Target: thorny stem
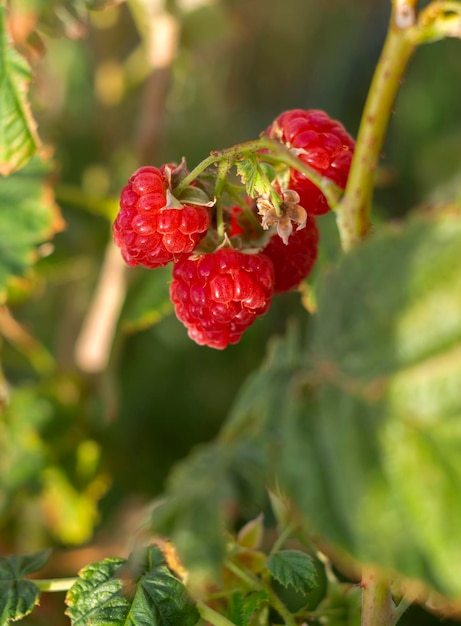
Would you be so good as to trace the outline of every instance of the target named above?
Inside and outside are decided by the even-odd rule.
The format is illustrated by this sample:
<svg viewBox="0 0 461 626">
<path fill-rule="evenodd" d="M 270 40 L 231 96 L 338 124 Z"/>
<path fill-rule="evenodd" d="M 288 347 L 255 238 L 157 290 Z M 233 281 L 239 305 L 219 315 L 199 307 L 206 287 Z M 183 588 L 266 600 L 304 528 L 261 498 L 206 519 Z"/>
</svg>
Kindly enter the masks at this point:
<svg viewBox="0 0 461 626">
<path fill-rule="evenodd" d="M 382 53 L 377 65 L 363 112 L 353 159 L 344 196 L 337 208 L 337 222 L 343 251 L 349 251 L 368 234 L 370 227 L 370 208 L 373 191 L 374 175 L 381 151 L 385 133 L 392 111 L 397 91 L 403 74 L 415 46 L 412 34 L 415 1 L 394 0 L 391 21 Z M 398 26 L 405 23 L 405 28 Z M 408 26 L 404 20 L 408 18 Z"/>
<path fill-rule="evenodd" d="M 365 567 L 362 576 L 362 609 L 361 626 L 393 626 L 396 622 L 396 616 L 394 612 L 394 607 L 391 595 L 389 581 L 387 577 L 383 576 L 373 568 Z"/>
</svg>

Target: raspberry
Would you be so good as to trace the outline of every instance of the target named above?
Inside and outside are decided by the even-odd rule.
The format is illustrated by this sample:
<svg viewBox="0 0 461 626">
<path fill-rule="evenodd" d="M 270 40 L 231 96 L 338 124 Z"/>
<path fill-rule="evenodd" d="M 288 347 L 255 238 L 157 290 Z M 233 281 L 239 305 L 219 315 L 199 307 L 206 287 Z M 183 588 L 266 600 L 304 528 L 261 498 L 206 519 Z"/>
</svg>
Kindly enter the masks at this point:
<svg viewBox="0 0 461 626">
<path fill-rule="evenodd" d="M 172 282 L 170 288 L 170 296 L 175 308 L 176 316 L 185 326 L 191 339 L 200 345 L 205 345 L 218 349 L 223 349 L 229 344 L 234 344 L 239 341 L 244 330 L 254 322 L 256 318 L 266 312 L 270 306 L 273 291 L 274 271 L 271 261 L 263 254 L 246 254 L 230 248 L 222 248 L 213 253 L 190 259 L 182 258 L 174 265 Z"/>
<path fill-rule="evenodd" d="M 120 209 L 113 226 L 114 241 L 121 249 L 122 256 L 129 266 L 141 265 L 152 269 L 163 266 L 185 254 L 190 254 L 205 235 L 210 223 L 209 211 L 204 207 L 184 205 L 180 208 L 167 208 L 167 179 L 162 171 L 154 167 L 147 166 L 139 169 L 132 175 L 127 186 L 122 190 L 120 200 Z"/>
<path fill-rule="evenodd" d="M 355 145 L 354 141 L 339 122 L 330 118 L 324 111 L 294 109 L 281 114 L 266 131 L 269 136 L 280 141 L 296 151 L 298 158 L 324 176 L 332 180 L 341 188 L 345 188 Z M 316 186 L 302 174 L 291 168 L 288 188 L 299 193 L 301 206 L 310 214 L 319 215 L 328 212 L 329 208 L 325 197 Z"/>
<path fill-rule="evenodd" d="M 273 235 L 268 243 L 260 252 L 270 258 L 274 267 L 274 293 L 281 293 L 294 289 L 310 274 L 316 261 L 318 250 L 319 234 L 314 216 L 308 215 L 305 227 L 292 232 L 286 245 L 278 234 Z"/>
</svg>

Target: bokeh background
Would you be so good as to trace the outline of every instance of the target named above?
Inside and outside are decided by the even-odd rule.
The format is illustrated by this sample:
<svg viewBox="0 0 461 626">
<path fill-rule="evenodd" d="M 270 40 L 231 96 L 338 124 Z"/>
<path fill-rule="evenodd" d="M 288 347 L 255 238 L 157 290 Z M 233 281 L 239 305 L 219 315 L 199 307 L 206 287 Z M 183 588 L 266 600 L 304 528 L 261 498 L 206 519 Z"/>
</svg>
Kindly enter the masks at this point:
<svg viewBox="0 0 461 626">
<path fill-rule="evenodd" d="M 1 322 L 3 367 L 10 400 L 0 420 L 0 548 L 3 553 L 31 551 L 54 546 L 51 575 L 70 575 L 92 559 L 126 554 L 144 519 L 145 506 L 161 492 L 170 467 L 194 446 L 214 438 L 246 376 L 261 363 L 270 336 L 284 331 L 291 318 L 309 324 L 299 293 L 280 295 L 267 315 L 247 331 L 240 344 L 220 352 L 194 345 L 172 313 L 168 300 L 169 270 L 124 269 L 111 244 L 111 222 L 117 209 L 117 197 L 130 174 L 141 164 L 158 165 L 185 157 L 190 168 L 215 150 L 257 137 L 281 111 L 292 108 L 320 108 L 342 121 L 352 135 L 356 134 L 367 91 L 386 32 L 390 11 L 389 0 L 140 0 L 118 3 L 87 14 L 78 3 L 12 1 L 15 41 L 33 65 L 32 103 L 40 134 L 51 159 L 50 180 L 66 226 L 45 249 L 32 274 L 11 286 L 9 316 Z M 461 141 L 459 41 L 448 40 L 419 49 L 411 62 L 396 103 L 377 176 L 374 221 L 396 219 L 415 206 L 461 197 L 460 157 Z M 321 260 L 327 263 L 337 246 L 333 216 L 322 218 Z M 29 624 L 66 622 L 46 599 L 42 611 L 25 620 Z M 436 618 L 420 617 L 420 625 Z M 39 39 L 29 35 L 38 26 Z"/>
</svg>

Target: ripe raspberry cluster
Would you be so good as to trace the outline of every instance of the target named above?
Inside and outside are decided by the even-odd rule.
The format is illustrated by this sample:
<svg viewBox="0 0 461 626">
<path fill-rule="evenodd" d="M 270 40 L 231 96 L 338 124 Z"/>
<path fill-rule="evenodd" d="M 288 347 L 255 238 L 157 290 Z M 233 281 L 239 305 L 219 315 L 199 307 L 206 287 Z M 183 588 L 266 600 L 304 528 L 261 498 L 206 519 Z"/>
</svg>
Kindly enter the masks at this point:
<svg viewBox="0 0 461 626">
<path fill-rule="evenodd" d="M 269 309 L 273 295 L 296 289 L 311 273 L 317 257 L 319 238 L 316 217 L 329 209 L 324 195 L 308 178 L 292 167 L 287 174 L 269 184 L 280 199 L 276 210 L 270 194 L 251 198 L 242 193 L 241 205 L 232 205 L 225 211 L 228 221 L 220 226 L 210 215 L 210 202 L 203 201 L 195 186 L 197 181 L 192 181 L 193 193 L 185 196 L 190 200 L 184 203 L 176 198 L 173 180 L 179 172 L 185 177 L 184 162 L 180 166 L 142 167 L 133 174 L 121 192 L 120 209 L 113 226 L 114 240 L 128 266 L 140 265 L 152 269 L 173 263 L 173 276 L 169 291 L 176 315 L 196 343 L 219 349 L 238 342 L 246 328 Z M 296 109 L 281 114 L 266 131 L 266 135 L 281 142 L 297 155 L 299 159 L 341 187 L 345 187 L 355 144 L 341 124 L 322 111 Z M 217 237 L 223 225 L 227 231 L 227 240 Z M 201 249 L 201 242 L 206 237 L 207 245 Z M 262 229 L 270 229 L 269 238 Z"/>
</svg>

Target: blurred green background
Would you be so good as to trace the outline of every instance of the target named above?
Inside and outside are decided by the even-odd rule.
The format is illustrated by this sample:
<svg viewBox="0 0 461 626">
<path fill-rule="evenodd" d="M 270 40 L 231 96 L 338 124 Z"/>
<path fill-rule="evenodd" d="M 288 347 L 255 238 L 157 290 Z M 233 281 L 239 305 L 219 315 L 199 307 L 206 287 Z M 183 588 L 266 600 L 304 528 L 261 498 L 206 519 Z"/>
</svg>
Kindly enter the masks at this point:
<svg viewBox="0 0 461 626">
<path fill-rule="evenodd" d="M 9 297 L 11 319 L 3 322 L 2 362 L 10 400 L 0 422 L 0 548 L 3 552 L 30 551 L 52 544 L 58 549 L 53 574 L 70 574 L 92 558 L 126 551 L 143 517 L 143 506 L 160 493 L 170 466 L 197 444 L 215 436 L 243 380 L 262 360 L 270 336 L 283 332 L 292 317 L 309 323 L 297 293 L 277 297 L 269 314 L 248 330 L 240 344 L 221 352 L 193 345 L 168 304 L 169 269 L 152 272 L 141 268 L 123 272 L 110 255 L 111 223 L 117 209 L 117 197 L 130 174 L 141 164 L 158 165 L 185 157 L 190 168 L 215 150 L 257 137 L 283 109 L 322 108 L 356 134 L 365 97 L 386 32 L 390 8 L 388 0 L 219 0 L 133 1 L 79 14 L 79 3 L 12 1 L 15 40 L 33 66 L 32 104 L 40 135 L 52 158 L 51 184 L 66 224 L 28 277 L 11 285 Z M 461 121 L 458 90 L 453 87 L 460 84 L 459 42 L 449 40 L 418 49 L 405 77 L 390 126 L 377 179 L 375 220 L 395 219 L 416 205 L 460 198 Z M 116 329 L 99 366 L 92 366 L 85 350 L 78 352 L 90 313 L 98 309 L 100 326 L 90 331 L 90 346 L 116 321 Z M 124 304 L 120 315 L 103 300 L 95 306 L 95 290 L 101 283 L 120 286 Z M 337 245 L 333 216 L 322 217 L 322 262 L 328 262 Z M 24 336 L 13 338 L 10 327 L 17 322 Z M 40 41 L 26 37 L 38 25 Z M 46 600 L 42 616 L 28 618 L 28 623 L 46 619 Z"/>
</svg>

